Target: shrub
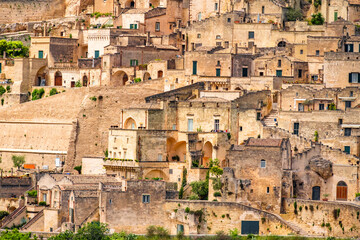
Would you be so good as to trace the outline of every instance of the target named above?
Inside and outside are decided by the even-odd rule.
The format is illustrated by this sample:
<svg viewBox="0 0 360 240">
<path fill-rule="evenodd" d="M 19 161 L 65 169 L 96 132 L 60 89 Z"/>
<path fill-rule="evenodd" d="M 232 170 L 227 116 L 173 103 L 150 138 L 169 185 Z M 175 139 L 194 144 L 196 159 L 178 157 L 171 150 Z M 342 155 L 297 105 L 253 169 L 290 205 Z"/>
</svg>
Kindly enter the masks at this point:
<svg viewBox="0 0 360 240">
<path fill-rule="evenodd" d="M 1 104 L 3 107 L 4 103 L 4 99 L 1 99 Z"/>
<path fill-rule="evenodd" d="M 300 22 L 303 18 L 302 11 L 300 9 L 296 10 L 293 8 L 289 8 L 288 12 L 286 13 L 286 17 L 287 21 L 293 21 L 300 20 Z"/>
<path fill-rule="evenodd" d="M 7 85 L 6 90 L 8 93 L 11 92 L 11 88 L 12 87 L 8 86 Z"/>
<path fill-rule="evenodd" d="M 77 82 L 76 80 L 75 87 L 81 87 L 81 84 L 79 79 Z"/>
<path fill-rule="evenodd" d="M 97 101 L 97 99 L 94 95 L 93 97 L 88 98 L 93 101 Z"/>
<path fill-rule="evenodd" d="M 318 14 L 313 14 L 311 20 L 310 19 L 311 23 L 311 24 L 316 25 L 323 25 L 323 24 L 325 20 L 322 15 L 321 13 L 316 13 Z"/>
<path fill-rule="evenodd" d="M 359 197 L 360 195 L 360 193 L 356 193 L 355 196 L 355 197 Z"/>
<path fill-rule="evenodd" d="M 235 227 L 232 231 L 230 228 L 229 233 L 229 235 L 234 238 L 238 237 L 239 233 L 239 230 L 236 228 Z"/>
<path fill-rule="evenodd" d="M 29 197 L 35 197 L 33 198 L 37 197 L 37 191 L 35 190 L 30 190 L 32 191 L 28 191 L 26 192 Z"/>
<path fill-rule="evenodd" d="M 154 225 L 147 227 L 147 232 L 146 237 L 151 238 L 160 238 L 164 239 L 165 238 L 169 238 L 170 236 L 168 230 L 160 226 L 152 226 Z"/>
<path fill-rule="evenodd" d="M 136 83 L 141 82 L 141 78 L 135 78 L 134 81 Z"/>
<path fill-rule="evenodd" d="M 321 0 L 314 0 L 314 7 L 317 8 L 320 6 L 321 6 Z"/>
<path fill-rule="evenodd" d="M 214 192 L 214 197 L 221 197 L 221 193 L 219 192 Z"/>
<path fill-rule="evenodd" d="M 192 194 L 191 196 L 190 194 L 189 200 L 199 200 L 199 199 L 198 195 Z"/>
<path fill-rule="evenodd" d="M 52 88 L 50 91 L 49 95 L 52 96 L 57 94 L 58 93 L 56 88 Z"/>
<path fill-rule="evenodd" d="M 317 142 L 318 142 L 319 137 L 318 132 L 319 131 L 315 131 L 314 136 L 314 141 Z"/>
<path fill-rule="evenodd" d="M 188 207 L 185 208 L 185 213 L 189 213 L 190 212 L 190 208 Z"/>
<path fill-rule="evenodd" d="M 32 100 L 37 100 L 42 98 L 45 92 L 43 88 L 39 89 L 34 89 L 32 93 Z"/>
<path fill-rule="evenodd" d="M 6 89 L 2 86 L 0 86 L 0 96 L 4 94 L 6 91 Z"/>
<path fill-rule="evenodd" d="M 39 201 L 39 206 L 46 206 L 47 205 L 45 201 L 41 201 L 40 203 Z"/>
<path fill-rule="evenodd" d="M 205 181 L 197 181 L 190 183 L 190 185 L 192 188 L 192 192 L 198 196 L 200 200 L 207 200 L 208 198 L 208 181 L 204 180 Z"/>
<path fill-rule="evenodd" d="M 0 220 L 1 220 L 5 217 L 9 215 L 10 214 L 6 211 L 0 211 Z"/>
<path fill-rule="evenodd" d="M 81 174 L 82 167 L 80 164 L 79 166 L 76 166 L 75 165 L 74 170 L 78 171 L 79 174 Z"/>
<path fill-rule="evenodd" d="M 179 191 L 179 199 L 183 199 L 184 189 L 182 185 Z"/>
</svg>

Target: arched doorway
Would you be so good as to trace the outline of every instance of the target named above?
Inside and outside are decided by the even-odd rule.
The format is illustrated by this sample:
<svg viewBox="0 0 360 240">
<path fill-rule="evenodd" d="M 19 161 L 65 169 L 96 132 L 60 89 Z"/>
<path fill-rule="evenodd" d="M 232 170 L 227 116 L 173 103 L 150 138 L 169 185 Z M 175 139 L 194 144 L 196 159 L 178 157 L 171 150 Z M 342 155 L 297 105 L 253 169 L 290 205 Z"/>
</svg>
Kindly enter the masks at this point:
<svg viewBox="0 0 360 240">
<path fill-rule="evenodd" d="M 149 73 L 147 72 L 146 72 L 143 77 L 143 81 L 151 80 L 151 77 Z"/>
<path fill-rule="evenodd" d="M 186 159 L 186 142 L 184 141 L 180 141 L 182 142 L 177 142 L 174 147 L 174 153 L 175 155 L 173 156 L 177 156 L 176 159 L 172 159 L 172 160 L 177 161 L 185 161 Z"/>
<path fill-rule="evenodd" d="M 278 43 L 278 47 L 286 47 L 286 42 L 285 41 L 281 41 Z"/>
<path fill-rule="evenodd" d="M 85 74 L 85 76 L 83 76 L 83 86 L 86 87 L 88 86 L 88 78 Z"/>
<path fill-rule="evenodd" d="M 164 180 L 167 180 L 167 176 L 166 175 L 163 171 L 159 170 L 152 170 L 145 175 L 145 179 L 152 179 L 156 178 Z"/>
<path fill-rule="evenodd" d="M 312 200 L 320 200 L 320 187 L 318 186 L 314 186 L 312 189 Z"/>
<path fill-rule="evenodd" d="M 111 81 L 111 85 L 114 87 L 122 86 L 126 84 L 126 81 L 127 83 L 129 79 L 127 74 L 123 71 L 120 71 L 116 72 L 113 76 Z"/>
<path fill-rule="evenodd" d="M 347 200 L 347 192 L 348 188 L 346 183 L 343 181 L 339 181 L 337 185 L 336 192 L 336 200 L 345 201 Z"/>
<path fill-rule="evenodd" d="M 135 1 L 131 1 L 130 4 L 130 8 L 135 8 Z"/>
<path fill-rule="evenodd" d="M 46 66 L 45 66 L 41 68 L 40 68 L 37 73 L 35 77 L 35 81 L 34 85 L 37 86 L 46 86 L 48 85 L 47 80 L 48 82 L 48 72 Z"/>
<path fill-rule="evenodd" d="M 136 123 L 134 119 L 133 118 L 129 118 L 125 121 L 124 128 L 127 129 L 136 129 Z"/>
<path fill-rule="evenodd" d="M 164 71 L 160 70 L 158 72 L 158 79 L 163 77 L 163 72 Z"/>
<path fill-rule="evenodd" d="M 203 156 L 202 164 L 204 167 L 208 167 L 209 166 L 209 162 L 212 157 L 213 149 L 213 147 L 211 143 L 210 142 L 206 142 L 203 148 L 204 155 Z"/>
<path fill-rule="evenodd" d="M 58 70 L 55 74 L 55 84 L 53 85 L 58 86 L 62 86 L 62 73 L 59 71 Z"/>
<path fill-rule="evenodd" d="M 150 0 L 149 3 L 150 9 L 152 7 L 156 8 L 159 7 L 160 3 L 160 0 Z"/>
</svg>

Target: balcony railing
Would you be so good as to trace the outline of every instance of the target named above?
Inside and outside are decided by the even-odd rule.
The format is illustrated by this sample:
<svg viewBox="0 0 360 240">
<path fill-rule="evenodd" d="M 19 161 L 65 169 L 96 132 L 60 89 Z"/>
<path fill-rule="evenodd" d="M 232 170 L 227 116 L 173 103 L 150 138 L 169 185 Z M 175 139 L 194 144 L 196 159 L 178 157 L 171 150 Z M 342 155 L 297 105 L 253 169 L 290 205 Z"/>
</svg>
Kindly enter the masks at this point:
<svg viewBox="0 0 360 240">
<path fill-rule="evenodd" d="M 111 166 L 128 167 L 139 167 L 139 163 L 138 160 L 128 159 L 109 158 L 108 158 L 104 158 L 103 160 L 104 162 L 104 166 Z"/>
</svg>

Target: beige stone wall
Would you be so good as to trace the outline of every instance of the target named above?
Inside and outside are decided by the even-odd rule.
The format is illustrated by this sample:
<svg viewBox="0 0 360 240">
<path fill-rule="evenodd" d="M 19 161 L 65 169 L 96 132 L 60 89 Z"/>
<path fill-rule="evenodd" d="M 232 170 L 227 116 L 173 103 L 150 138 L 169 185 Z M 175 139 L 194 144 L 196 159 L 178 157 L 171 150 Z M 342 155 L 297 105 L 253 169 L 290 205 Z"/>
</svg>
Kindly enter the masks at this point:
<svg viewBox="0 0 360 240">
<path fill-rule="evenodd" d="M 103 166 L 104 162 L 102 157 L 100 158 L 101 157 L 94 158 L 96 157 L 86 157 L 82 158 L 82 174 L 87 175 L 101 175 L 106 174 L 106 171 Z"/>
</svg>

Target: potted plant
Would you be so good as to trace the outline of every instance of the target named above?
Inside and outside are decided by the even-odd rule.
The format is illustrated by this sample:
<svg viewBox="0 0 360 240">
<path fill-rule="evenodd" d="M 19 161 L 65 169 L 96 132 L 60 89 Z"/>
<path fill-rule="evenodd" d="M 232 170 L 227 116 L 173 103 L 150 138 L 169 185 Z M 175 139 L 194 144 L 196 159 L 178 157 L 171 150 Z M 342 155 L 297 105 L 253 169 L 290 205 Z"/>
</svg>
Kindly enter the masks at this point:
<svg viewBox="0 0 360 240">
<path fill-rule="evenodd" d="M 328 198 L 329 194 L 323 194 L 323 198 L 324 197 L 322 200 L 324 201 L 328 201 Z"/>
</svg>

